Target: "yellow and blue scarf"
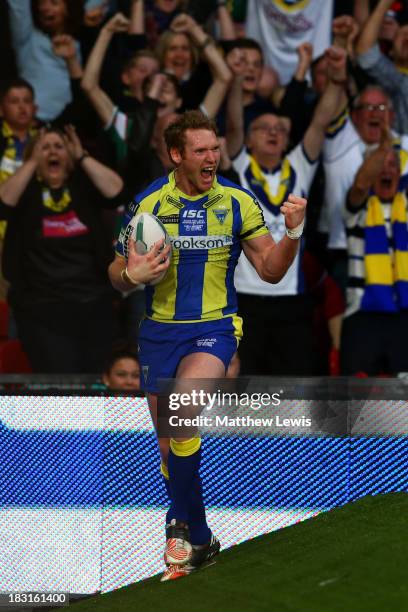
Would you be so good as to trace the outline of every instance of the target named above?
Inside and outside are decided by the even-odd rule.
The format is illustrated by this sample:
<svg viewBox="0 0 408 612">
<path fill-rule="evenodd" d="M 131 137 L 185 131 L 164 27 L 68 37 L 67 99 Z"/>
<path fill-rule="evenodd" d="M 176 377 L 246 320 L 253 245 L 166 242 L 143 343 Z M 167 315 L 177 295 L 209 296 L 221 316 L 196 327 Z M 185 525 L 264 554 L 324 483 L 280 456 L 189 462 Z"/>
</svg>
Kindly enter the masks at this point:
<svg viewBox="0 0 408 612">
<path fill-rule="evenodd" d="M 292 192 L 296 177 L 294 170 L 291 167 L 287 158 L 283 159 L 281 170 L 281 176 L 279 188 L 276 197 L 272 195 L 266 178 L 260 166 L 254 158 L 250 154 L 250 164 L 245 172 L 245 176 L 251 191 L 253 192 L 261 203 L 276 216 L 280 214 L 280 207 L 287 198 L 288 195 Z"/>
<path fill-rule="evenodd" d="M 365 289 L 361 304 L 361 310 L 367 311 L 394 312 L 408 308 L 408 252 L 407 201 L 404 192 L 398 192 L 393 199 L 391 214 L 393 253 L 389 253 L 389 243 L 381 203 L 378 197 L 374 195 L 368 198 L 366 224 L 364 229 L 365 249 L 364 261 L 365 265 Z"/>
</svg>

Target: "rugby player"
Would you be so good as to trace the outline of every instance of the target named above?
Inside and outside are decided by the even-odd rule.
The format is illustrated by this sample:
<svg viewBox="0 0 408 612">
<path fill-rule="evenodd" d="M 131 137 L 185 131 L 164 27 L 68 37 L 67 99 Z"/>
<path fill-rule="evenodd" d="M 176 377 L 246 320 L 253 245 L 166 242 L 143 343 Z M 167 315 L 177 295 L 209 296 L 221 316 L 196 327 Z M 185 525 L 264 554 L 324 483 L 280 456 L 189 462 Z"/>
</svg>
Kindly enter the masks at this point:
<svg viewBox="0 0 408 612">
<path fill-rule="evenodd" d="M 188 111 L 167 127 L 164 135 L 169 155 L 176 169 L 168 175 L 155 181 L 129 205 L 118 241 L 116 256 L 109 269 L 112 284 L 117 290 L 128 291 L 141 283 L 146 284 L 146 315 L 139 332 L 140 362 L 152 418 L 157 430 L 157 379 L 203 379 L 223 379 L 242 335 L 242 322 L 237 313 L 237 303 L 233 280 L 235 267 L 242 249 L 262 279 L 271 283 L 279 282 L 295 258 L 304 223 L 306 200 L 290 194 L 279 210 L 285 215 L 286 235 L 276 244 L 265 225 L 260 206 L 250 192 L 216 175 L 220 154 L 215 124 L 199 111 Z M 168 567 L 161 580 L 177 579 L 211 559 L 219 552 L 220 544 L 207 525 L 199 473 L 201 439 L 198 435 L 188 439 L 158 437 L 162 463 L 161 469 L 171 501 L 167 519 L 165 561 Z M 129 238 L 126 229 L 132 216 L 146 211 L 157 216 L 165 226 L 173 243 L 163 249 L 164 240 L 156 244 L 147 255 L 136 254 L 134 241 Z M 166 276 L 156 285 L 148 284 L 167 270 Z"/>
</svg>

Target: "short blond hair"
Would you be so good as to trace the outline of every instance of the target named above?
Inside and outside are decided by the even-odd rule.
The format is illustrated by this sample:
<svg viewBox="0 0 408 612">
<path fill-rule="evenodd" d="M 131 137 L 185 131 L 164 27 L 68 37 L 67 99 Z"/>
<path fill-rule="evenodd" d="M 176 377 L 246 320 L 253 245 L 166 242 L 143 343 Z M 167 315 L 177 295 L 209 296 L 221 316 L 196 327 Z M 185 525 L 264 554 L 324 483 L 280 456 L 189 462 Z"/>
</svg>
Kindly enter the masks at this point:
<svg viewBox="0 0 408 612">
<path fill-rule="evenodd" d="M 198 110 L 192 110 L 182 114 L 164 130 L 164 137 L 169 155 L 171 149 L 176 149 L 182 153 L 184 149 L 186 140 L 185 134 L 187 130 L 206 130 L 214 132 L 217 136 L 217 128 L 215 122 Z"/>
</svg>

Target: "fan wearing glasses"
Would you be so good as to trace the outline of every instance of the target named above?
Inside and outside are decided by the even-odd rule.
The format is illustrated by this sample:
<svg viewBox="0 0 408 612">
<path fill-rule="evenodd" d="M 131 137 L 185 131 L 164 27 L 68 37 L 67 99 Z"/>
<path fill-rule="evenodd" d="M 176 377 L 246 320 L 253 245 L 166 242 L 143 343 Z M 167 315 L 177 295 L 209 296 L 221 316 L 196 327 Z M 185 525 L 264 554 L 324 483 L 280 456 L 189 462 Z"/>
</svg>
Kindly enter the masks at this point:
<svg viewBox="0 0 408 612">
<path fill-rule="evenodd" d="M 384 126 L 388 127 L 394 118 L 394 113 L 392 104 L 390 100 L 383 90 L 374 86 L 365 89 L 354 101 L 352 108 L 351 115 L 353 123 L 362 141 L 367 145 L 376 145 L 380 142 L 382 133 Z"/>
<path fill-rule="evenodd" d="M 343 92 L 342 85 L 346 77 L 346 56 L 342 49 L 332 48 L 326 51 L 329 69 L 329 81 L 301 143 L 288 153 L 290 122 L 288 118 L 269 113 L 262 114 L 251 122 L 245 140 L 243 115 L 239 84 L 242 74 L 238 61 L 230 66 L 235 76 L 228 100 L 226 138 L 234 168 L 239 175 L 241 184 L 255 195 L 262 209 L 266 224 L 275 242 L 279 242 L 286 233 L 284 218 L 279 208 L 291 193 L 306 198 L 315 173 L 326 130 L 337 111 Z M 235 275 L 235 284 L 238 292 L 239 310 L 245 317 L 247 334 L 240 347 L 242 374 L 272 375 L 311 375 L 317 373 L 315 343 L 312 330 L 312 310 L 304 291 L 304 281 L 299 251 L 297 256 L 282 280 L 273 285 L 260 280 L 251 264 L 245 257 L 240 257 Z M 288 236 L 299 241 L 303 228 L 303 224 Z M 296 346 L 296 359 L 293 358 L 293 346 Z"/>
<path fill-rule="evenodd" d="M 321 229 L 328 231 L 328 250 L 331 274 L 344 289 L 347 281 L 347 244 L 343 213 L 347 194 L 353 183 L 357 171 L 366 157 L 379 146 L 384 129 L 389 130 L 394 124 L 395 114 L 391 99 L 383 89 L 376 85 L 369 85 L 354 99 L 350 115 L 347 110 L 330 127 L 323 148 L 323 156 L 325 176 L 325 187 L 324 206 L 327 222 L 327 228 L 321 224 Z M 408 173 L 408 136 L 400 136 L 391 130 L 392 144 L 399 154 L 402 176 Z"/>
</svg>

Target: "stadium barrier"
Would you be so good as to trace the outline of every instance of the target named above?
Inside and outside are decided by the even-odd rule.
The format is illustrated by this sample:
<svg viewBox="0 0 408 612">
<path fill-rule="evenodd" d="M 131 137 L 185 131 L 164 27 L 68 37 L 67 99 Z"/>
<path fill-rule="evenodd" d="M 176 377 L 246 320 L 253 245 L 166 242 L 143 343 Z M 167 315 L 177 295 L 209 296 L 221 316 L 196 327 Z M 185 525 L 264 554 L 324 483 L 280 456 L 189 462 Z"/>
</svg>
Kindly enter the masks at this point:
<svg viewBox="0 0 408 612">
<path fill-rule="evenodd" d="M 144 397 L 108 396 L 89 379 L 65 380 L 62 391 L 56 378 L 0 380 L 0 460 L 2 468 L 0 474 L 0 592 L 21 591 L 66 592 L 80 594 L 106 592 L 148 577 L 162 570 L 162 553 L 164 541 L 164 514 L 168 502 L 159 469 L 160 464 L 155 437 Z M 362 497 L 408 489 L 408 418 L 407 387 L 404 380 L 311 379 L 297 380 L 253 379 L 242 388 L 278 390 L 279 404 L 259 407 L 251 416 L 266 421 L 253 426 L 241 422 L 224 427 L 204 428 L 202 474 L 209 522 L 225 548 L 254 537 L 295 523 Z M 227 412 L 222 404 L 218 407 L 220 418 Z"/>
</svg>

